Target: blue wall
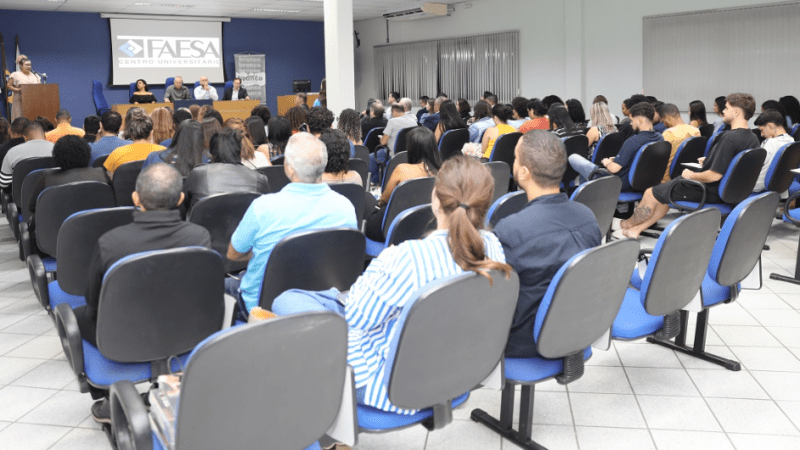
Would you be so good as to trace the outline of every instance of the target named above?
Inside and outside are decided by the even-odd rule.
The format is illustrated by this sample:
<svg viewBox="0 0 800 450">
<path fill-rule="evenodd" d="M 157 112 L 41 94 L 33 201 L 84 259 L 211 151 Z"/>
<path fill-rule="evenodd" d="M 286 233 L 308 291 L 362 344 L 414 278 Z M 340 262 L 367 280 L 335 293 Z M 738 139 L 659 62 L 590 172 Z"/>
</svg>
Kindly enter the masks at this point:
<svg viewBox="0 0 800 450">
<path fill-rule="evenodd" d="M 19 35 L 21 52 L 32 59 L 34 71 L 48 74 L 48 83 L 59 83 L 61 107 L 69 110 L 73 117 L 73 125 L 82 126 L 82 117 L 96 113 L 91 94 L 92 79 L 109 84 L 111 67 L 109 23 L 97 13 L 79 13 L 0 10 L 0 31 L 5 39 L 6 66 L 13 73 L 15 55 L 14 36 Z M 248 51 L 266 54 L 267 104 L 273 112 L 277 111 L 276 96 L 291 94 L 292 79 L 312 79 L 312 87 L 318 87 L 325 75 L 324 26 L 322 22 L 288 21 L 249 19 L 233 19 L 228 23 L 223 23 L 223 49 L 226 75 L 231 80 L 234 76 L 234 54 Z M 104 94 L 109 104 L 128 103 L 128 87 L 105 87 Z M 158 99 L 163 97 L 164 86 L 150 87 Z M 223 85 L 216 85 L 221 98 Z M 163 80 L 147 80 L 151 83 L 163 83 Z M 2 116 L 7 114 L 3 107 Z"/>
</svg>

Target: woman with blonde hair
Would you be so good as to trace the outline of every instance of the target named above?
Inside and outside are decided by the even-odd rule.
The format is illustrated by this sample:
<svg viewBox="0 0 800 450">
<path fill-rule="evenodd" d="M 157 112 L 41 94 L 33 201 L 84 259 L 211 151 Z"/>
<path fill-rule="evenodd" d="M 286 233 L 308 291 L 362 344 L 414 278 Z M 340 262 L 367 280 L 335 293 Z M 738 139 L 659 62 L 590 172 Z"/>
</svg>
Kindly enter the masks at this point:
<svg viewBox="0 0 800 450">
<path fill-rule="evenodd" d="M 591 147 L 607 134 L 612 133 L 617 131 L 614 121 L 606 103 L 600 102 L 593 104 L 590 110 L 591 123 L 594 125 L 588 130 L 586 135 L 589 140 L 589 146 Z"/>
<path fill-rule="evenodd" d="M 268 145 L 262 145 L 257 149 L 255 148 L 248 128 L 244 120 L 237 118 L 231 118 L 225 121 L 225 128 L 231 128 L 240 131 L 243 137 L 241 154 L 242 158 L 242 164 L 246 167 L 253 169 L 270 166 Z"/>
<path fill-rule="evenodd" d="M 495 183 L 489 170 L 476 159 L 459 155 L 446 160 L 437 175 L 431 198 L 437 229 L 422 240 L 410 240 L 384 250 L 357 280 L 345 296 L 334 289 L 320 292 L 288 291 L 276 298 L 272 306 L 276 314 L 285 315 L 314 310 L 331 310 L 345 316 L 349 329 L 348 363 L 353 367 L 355 374 L 356 395 L 359 403 L 383 410 L 411 415 L 416 412 L 403 410 L 392 404 L 387 397 L 385 367 L 394 342 L 391 337 L 397 333 L 400 322 L 395 320 L 407 303 L 415 300 L 417 290 L 440 279 L 469 272 L 475 272 L 491 279 L 489 271 L 496 270 L 508 276 L 512 269 L 506 262 L 502 247 L 495 235 L 483 229 L 484 220 L 491 203 Z"/>
<path fill-rule="evenodd" d="M 172 120 L 172 114 L 169 109 L 162 107 L 154 110 L 149 114 L 153 122 L 153 143 L 160 143 L 173 137 L 174 131 L 174 124 Z"/>
</svg>

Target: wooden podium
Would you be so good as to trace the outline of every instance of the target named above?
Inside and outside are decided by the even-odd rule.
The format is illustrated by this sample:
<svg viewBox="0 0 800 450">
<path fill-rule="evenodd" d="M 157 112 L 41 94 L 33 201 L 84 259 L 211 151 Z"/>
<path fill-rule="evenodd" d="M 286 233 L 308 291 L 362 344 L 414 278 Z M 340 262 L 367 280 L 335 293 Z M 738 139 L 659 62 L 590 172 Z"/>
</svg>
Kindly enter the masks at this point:
<svg viewBox="0 0 800 450">
<path fill-rule="evenodd" d="M 41 116 L 45 117 L 55 124 L 56 122 L 55 116 L 60 108 L 60 101 L 58 84 L 21 84 L 22 112 L 22 116 L 30 120 L 34 120 L 37 116 Z"/>
<path fill-rule="evenodd" d="M 277 97 L 277 103 L 278 115 L 284 116 L 287 111 L 295 105 L 296 94 L 290 94 L 292 95 L 280 96 Z M 317 99 L 319 95 L 318 93 L 307 93 L 307 104 L 310 108 Z"/>
</svg>

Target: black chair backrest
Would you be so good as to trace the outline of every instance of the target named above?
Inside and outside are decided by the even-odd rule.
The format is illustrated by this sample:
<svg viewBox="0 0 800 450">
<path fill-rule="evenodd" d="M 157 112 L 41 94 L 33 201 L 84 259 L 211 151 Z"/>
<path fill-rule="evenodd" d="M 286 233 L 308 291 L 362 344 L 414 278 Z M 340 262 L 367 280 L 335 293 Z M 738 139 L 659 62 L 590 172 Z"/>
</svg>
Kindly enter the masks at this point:
<svg viewBox="0 0 800 450">
<path fill-rule="evenodd" d="M 567 261 L 555 276 L 539 310 L 539 314 L 543 313 L 542 308 L 546 307 L 545 314 L 540 326 L 534 329 L 538 353 L 547 358 L 559 358 L 574 354 L 590 346 L 602 336 L 611 327 L 624 299 L 631 273 L 631 267 L 636 260 L 640 243 L 631 239 L 623 239 L 584 251 Z"/>
<path fill-rule="evenodd" d="M 285 159 L 285 155 L 278 155 L 271 159 L 270 162 L 273 165 L 284 165 Z"/>
<path fill-rule="evenodd" d="M 485 162 L 484 165 L 490 170 L 494 179 L 494 191 L 491 203 L 493 203 L 504 195 L 508 193 L 511 174 L 511 169 L 509 165 L 502 161 Z"/>
<path fill-rule="evenodd" d="M 705 124 L 707 125 L 700 126 L 699 129 L 700 132 L 702 137 L 710 138 L 713 134 L 714 132 L 714 124 Z"/>
<path fill-rule="evenodd" d="M 426 177 L 411 180 L 407 180 L 399 184 L 393 191 L 386 209 L 382 225 L 384 236 L 386 236 L 389 228 L 395 217 L 405 210 L 418 205 L 427 204 L 431 202 L 431 195 L 435 181 L 435 177 Z"/>
<path fill-rule="evenodd" d="M 114 172 L 112 182 L 112 186 L 114 190 L 117 206 L 134 206 L 131 194 L 135 191 L 135 184 L 145 160 L 138 161 L 133 161 L 120 165 Z"/>
<path fill-rule="evenodd" d="M 359 159 L 363 161 L 368 163 L 369 161 L 369 150 L 363 145 L 354 145 L 354 153 L 355 153 L 354 157 L 355 159 Z"/>
<path fill-rule="evenodd" d="M 792 135 L 795 141 L 800 141 L 800 127 L 797 127 L 797 128 Z"/>
<path fill-rule="evenodd" d="M 360 159 L 350 159 L 348 163 L 348 167 L 350 171 L 356 171 L 361 176 L 362 182 L 362 190 L 366 189 L 368 185 L 369 178 L 368 163 Z"/>
<path fill-rule="evenodd" d="M 92 163 L 92 167 L 98 168 L 100 167 L 104 167 L 104 164 L 107 159 L 109 155 L 104 155 L 99 157 Z"/>
<path fill-rule="evenodd" d="M 44 184 L 43 176 L 45 171 L 55 171 L 60 169 L 54 168 L 50 168 L 48 169 L 38 169 L 31 172 L 25 178 L 22 183 L 21 189 L 20 202 L 17 206 L 22 216 L 26 221 L 30 221 L 32 214 L 30 210 L 30 205 L 33 195 L 38 190 L 40 194 Z"/>
<path fill-rule="evenodd" d="M 607 233 L 611 226 L 613 217 L 621 189 L 622 183 L 621 178 L 614 176 L 608 176 L 582 183 L 572 195 L 571 200 L 584 204 L 594 213 L 602 234 Z"/>
<path fill-rule="evenodd" d="M 379 135 L 383 134 L 385 127 L 376 127 L 378 128 L 373 128 L 369 131 L 364 139 L 364 146 L 367 147 L 370 153 L 374 152 L 375 148 L 380 144 L 380 139 Z"/>
<path fill-rule="evenodd" d="M 408 152 L 401 152 L 395 154 L 389 162 L 387 163 L 386 168 L 382 182 L 382 189 L 385 189 L 386 185 L 392 174 L 394 170 L 399 164 L 403 164 L 408 163 Z"/>
<path fill-rule="evenodd" d="M 394 150 L 395 154 L 400 152 L 407 151 L 407 134 L 416 127 L 408 127 L 400 130 L 398 133 L 394 146 Z"/>
<path fill-rule="evenodd" d="M 588 158 L 588 138 L 584 135 L 577 135 L 564 138 L 563 142 L 565 146 L 568 157 L 573 154 L 579 155 L 585 158 Z M 562 178 L 563 181 L 573 181 L 579 174 L 570 166 L 572 165 L 568 164 L 564 175 Z"/>
<path fill-rule="evenodd" d="M 769 183 L 766 187 L 767 190 L 780 193 L 788 190 L 796 175 L 790 171 L 800 167 L 800 143 L 795 142 L 789 145 L 785 148 L 777 162 L 773 161 L 775 167 L 769 179 Z"/>
<path fill-rule="evenodd" d="M 676 219 L 663 232 L 656 245 L 654 255 L 658 255 L 650 260 L 642 283 L 642 294 L 646 297 L 642 300 L 648 313 L 655 316 L 664 316 L 684 308 L 698 293 L 707 269 L 719 227 L 721 215 L 716 208 L 707 208 Z"/>
<path fill-rule="evenodd" d="M 401 332 L 395 334 L 385 373 L 390 375 L 388 386 L 388 396 L 392 404 L 405 409 L 421 409 L 443 404 L 473 389 L 488 377 L 503 356 L 518 297 L 519 277 L 512 271 L 508 280 L 502 272 L 490 271 L 494 285 L 485 277 L 473 272 L 432 283 L 424 288 L 415 302 L 409 301 L 402 311 L 399 320 L 402 324 Z"/>
<path fill-rule="evenodd" d="M 442 161 L 444 161 L 453 156 L 462 154 L 461 150 L 465 144 L 469 142 L 469 130 L 465 128 L 461 129 L 456 129 L 445 132 L 442 136 L 439 143 L 439 150 Z"/>
<path fill-rule="evenodd" d="M 253 201 L 261 196 L 262 194 L 246 192 L 235 192 L 214 195 L 203 198 L 194 205 L 190 210 L 187 217 L 187 221 L 200 225 L 207 229 L 210 235 L 212 248 L 222 257 L 224 269 L 227 274 L 247 269 L 247 261 L 241 262 L 227 260 L 227 253 L 231 237 L 245 213 Z"/>
<path fill-rule="evenodd" d="M 188 247 L 135 254 L 122 259 L 111 266 L 106 273 L 101 290 L 97 322 L 97 346 L 102 355 L 111 360 L 124 363 L 163 361 L 171 356 L 183 354 L 191 350 L 200 342 L 221 328 L 224 315 L 224 275 L 221 257 L 213 250 L 197 247 Z"/>
<path fill-rule="evenodd" d="M 260 173 L 264 174 L 267 178 L 271 193 L 278 193 L 282 188 L 291 183 L 284 170 L 284 165 L 277 165 L 275 166 L 269 166 L 256 169 Z"/>
<path fill-rule="evenodd" d="M 355 210 L 357 220 L 356 222 L 360 227 L 364 218 L 365 202 L 365 195 L 368 195 L 362 186 L 350 183 L 340 183 L 328 185 L 332 190 L 347 198 L 352 204 Z"/>
<path fill-rule="evenodd" d="M 176 434 L 176 449 L 184 450 L 205 449 L 254 449 L 258 448 L 299 449 L 308 447 L 324 435 L 336 418 L 342 399 L 347 360 L 347 325 L 343 318 L 331 312 L 312 312 L 273 319 L 221 333 L 204 344 L 190 359 L 183 378 L 180 396 L 180 413 L 177 418 Z M 247 353 L 247 358 L 242 357 L 243 348 Z"/>
<path fill-rule="evenodd" d="M 487 215 L 487 226 L 490 228 L 494 228 L 500 220 L 508 216 L 516 213 L 523 209 L 528 203 L 527 194 L 523 191 L 518 191 L 510 193 L 494 202 Z"/>
<path fill-rule="evenodd" d="M 720 182 L 719 190 L 720 196 L 724 203 L 737 204 L 751 195 L 759 176 L 761 169 L 766 158 L 766 150 L 762 148 L 755 148 L 741 152 L 732 162 L 733 166 L 729 169 Z"/>
<path fill-rule="evenodd" d="M 386 246 L 397 245 L 407 240 L 422 239 L 429 233 L 436 229 L 437 224 L 430 204 L 416 206 L 406 210 L 396 217 L 390 227 L 386 239 Z"/>
<path fill-rule="evenodd" d="M 633 190 L 643 192 L 649 188 L 660 184 L 667 170 L 672 147 L 668 141 L 662 141 L 648 144 L 641 150 L 641 154 L 637 156 L 638 161 L 631 170 L 630 176 L 629 180 Z"/>
<path fill-rule="evenodd" d="M 36 217 L 36 245 L 44 253 L 57 258 L 58 240 L 59 232 L 64 221 L 73 214 L 80 211 L 102 208 L 111 208 L 115 207 L 114 193 L 108 184 L 94 181 L 85 181 L 66 184 L 45 189 L 38 197 Z"/>
<path fill-rule="evenodd" d="M 38 157 L 21 160 L 15 165 L 12 176 L 12 202 L 21 207 L 21 190 L 25 177 L 31 172 L 38 169 L 43 169 L 57 167 L 53 158 L 51 157 Z"/>
<path fill-rule="evenodd" d="M 271 311 L 274 299 L 283 292 L 290 289 L 323 290 L 335 287 L 341 291 L 348 290 L 363 271 L 366 246 L 364 235 L 359 230 L 345 228 L 314 230 L 293 234 L 281 240 L 273 249 L 266 265 L 259 302 L 259 306 Z"/>
<path fill-rule="evenodd" d="M 615 157 L 619 152 L 627 137 L 623 132 L 615 132 L 614 133 L 610 133 L 602 137 L 599 143 L 598 143 L 592 156 L 592 160 L 595 164 L 599 164 L 599 162 L 606 158 Z"/>
<path fill-rule="evenodd" d="M 72 295 L 85 296 L 88 278 L 88 270 L 98 239 L 107 232 L 115 228 L 132 223 L 134 208 L 130 207 L 113 207 L 115 208 L 98 209 L 80 212 L 72 215 L 63 222 L 58 234 L 57 253 L 59 255 L 57 271 L 57 277 L 60 288 L 65 292 Z"/>
<path fill-rule="evenodd" d="M 502 135 L 496 140 L 490 156 L 490 161 L 503 161 L 507 163 L 509 167 L 513 167 L 515 156 L 514 151 L 518 141 L 522 137 L 522 133 L 516 132 L 515 132 Z"/>
<path fill-rule="evenodd" d="M 673 159 L 670 170 L 670 178 L 673 179 L 681 175 L 684 169 L 687 168 L 682 163 L 697 163 L 699 158 L 703 157 L 708 138 L 701 136 L 697 137 L 689 137 L 682 143 Z"/>
</svg>

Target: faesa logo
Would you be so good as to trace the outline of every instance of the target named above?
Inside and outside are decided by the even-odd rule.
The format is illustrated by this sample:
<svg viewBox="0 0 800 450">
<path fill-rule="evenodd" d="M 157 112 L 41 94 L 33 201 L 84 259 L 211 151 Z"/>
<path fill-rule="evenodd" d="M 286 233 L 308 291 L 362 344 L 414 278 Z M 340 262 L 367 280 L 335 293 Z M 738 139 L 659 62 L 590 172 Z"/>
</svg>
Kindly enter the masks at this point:
<svg viewBox="0 0 800 450">
<path fill-rule="evenodd" d="M 119 48 L 121 51 L 130 57 L 134 57 L 137 54 L 141 52 L 143 48 L 135 42 L 131 40 L 129 40 Z"/>
<path fill-rule="evenodd" d="M 190 37 L 133 36 L 117 36 L 117 39 L 124 42 L 118 49 L 128 57 L 119 57 L 120 67 L 216 67 L 221 64 L 220 38 Z"/>
</svg>

